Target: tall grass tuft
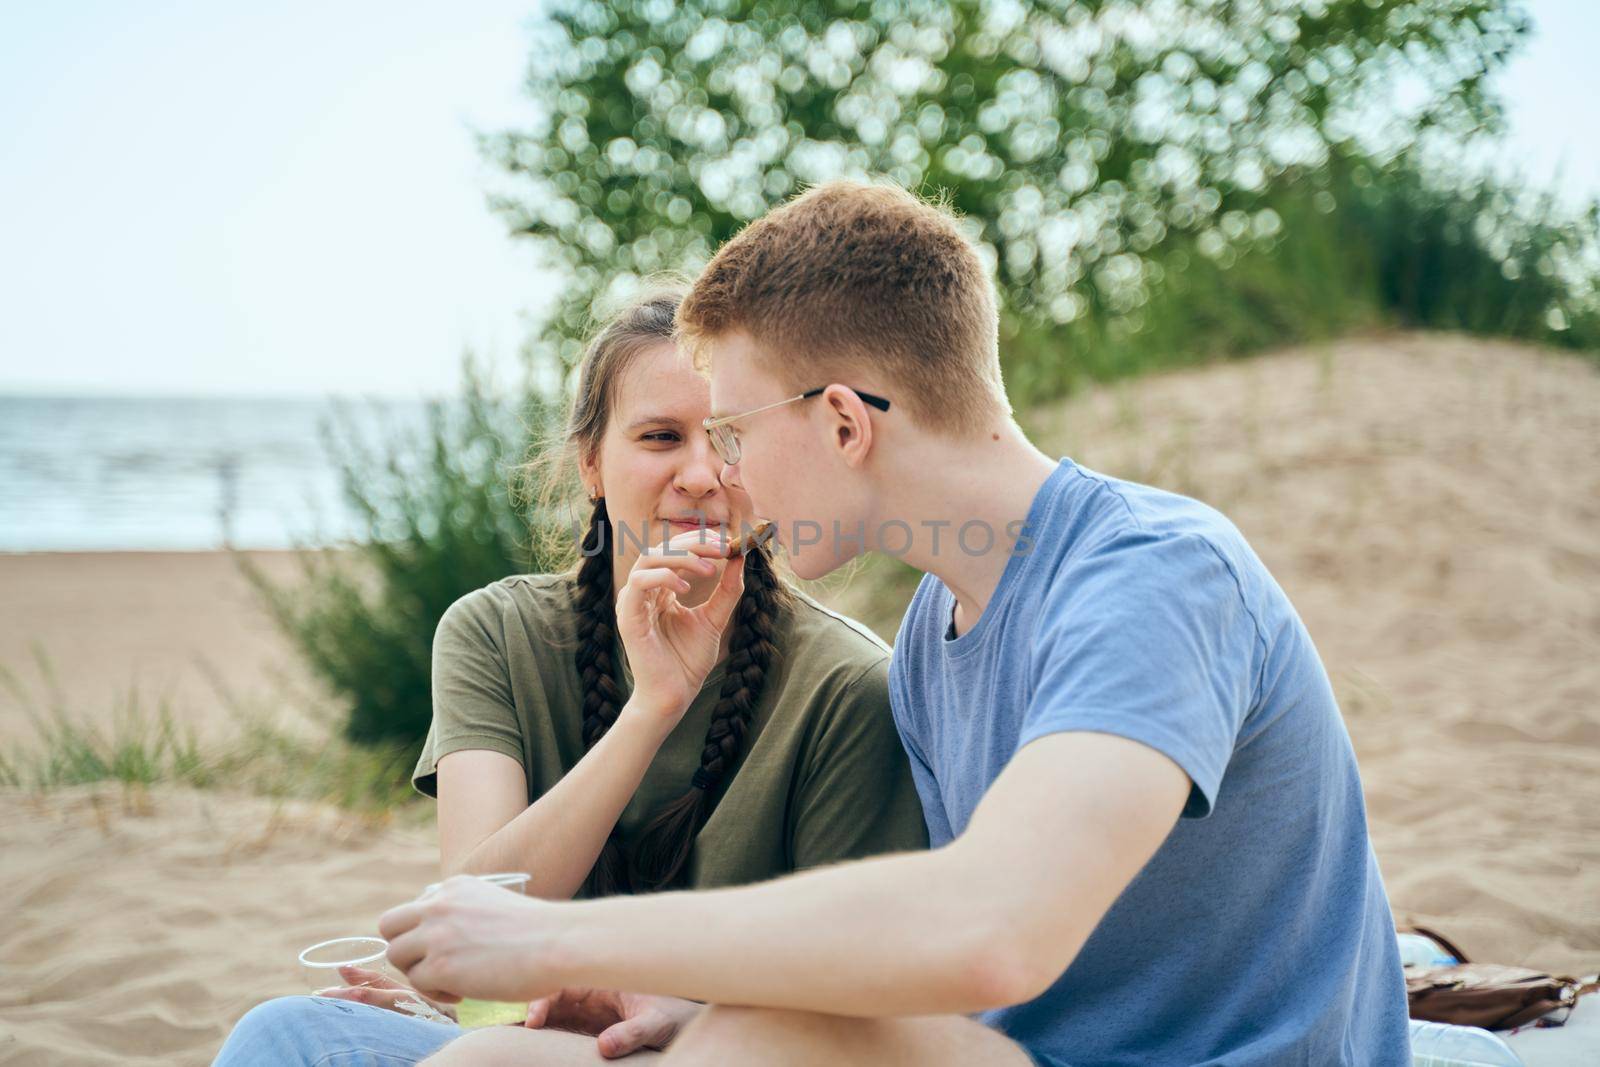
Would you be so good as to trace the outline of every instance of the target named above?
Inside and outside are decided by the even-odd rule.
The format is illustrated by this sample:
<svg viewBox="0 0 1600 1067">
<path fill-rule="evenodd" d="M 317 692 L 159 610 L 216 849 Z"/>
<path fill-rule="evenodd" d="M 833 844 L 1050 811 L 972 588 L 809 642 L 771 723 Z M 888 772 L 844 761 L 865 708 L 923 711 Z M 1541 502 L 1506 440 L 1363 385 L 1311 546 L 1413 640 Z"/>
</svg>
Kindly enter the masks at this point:
<svg viewBox="0 0 1600 1067">
<path fill-rule="evenodd" d="M 350 707 L 344 735 L 354 742 L 413 748 L 424 737 L 431 718 L 429 679 L 431 639 L 440 616 L 462 594 L 510 574 L 544 569 L 544 538 L 532 535 L 530 512 L 513 490 L 512 472 L 553 415 L 550 406 L 537 396 L 515 405 L 494 396 L 469 363 L 459 399 L 431 407 L 423 439 L 371 441 L 360 438 L 348 417 L 328 428 L 324 438 L 342 472 L 343 496 L 365 524 L 365 539 L 333 551 L 302 551 L 300 579 L 279 585 L 241 555 L 239 564 L 314 673 Z"/>
<path fill-rule="evenodd" d="M 167 700 L 157 700 L 153 708 L 144 702 L 136 689 L 130 689 L 106 720 L 92 721 L 72 717 L 58 694 L 43 707 L 8 669 L 0 666 L 0 685 L 9 691 L 27 716 L 36 737 L 34 746 L 15 746 L 0 759 L 0 785 L 43 790 L 110 780 L 129 785 L 148 785 L 160 781 L 178 781 L 197 786 L 211 785 L 210 767 L 193 730 L 178 723 Z M 47 679 L 52 677 L 45 663 Z"/>
<path fill-rule="evenodd" d="M 222 698 L 232 729 L 226 734 L 204 742 L 192 727 L 178 722 L 167 700 L 148 701 L 132 688 L 107 717 L 68 709 L 58 694 L 43 703 L 0 667 L 0 680 L 23 708 L 32 726 L 33 738 L 10 745 L 0 759 L 0 787 L 42 792 L 106 782 L 139 789 L 160 784 L 226 789 L 270 797 L 328 802 L 353 812 L 387 813 L 414 797 L 408 783 L 413 753 L 404 745 L 362 745 L 301 730 L 285 729 L 261 710 Z"/>
</svg>

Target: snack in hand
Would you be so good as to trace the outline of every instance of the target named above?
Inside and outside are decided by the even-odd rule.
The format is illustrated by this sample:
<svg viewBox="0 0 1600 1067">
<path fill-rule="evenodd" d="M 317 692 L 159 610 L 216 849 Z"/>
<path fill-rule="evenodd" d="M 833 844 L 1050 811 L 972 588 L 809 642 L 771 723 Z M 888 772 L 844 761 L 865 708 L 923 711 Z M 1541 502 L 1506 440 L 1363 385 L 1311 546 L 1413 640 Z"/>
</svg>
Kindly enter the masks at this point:
<svg viewBox="0 0 1600 1067">
<path fill-rule="evenodd" d="M 742 555 L 752 547 L 761 542 L 773 527 L 773 523 L 768 520 L 760 520 L 754 527 L 734 539 L 728 543 L 728 559 Z"/>
</svg>

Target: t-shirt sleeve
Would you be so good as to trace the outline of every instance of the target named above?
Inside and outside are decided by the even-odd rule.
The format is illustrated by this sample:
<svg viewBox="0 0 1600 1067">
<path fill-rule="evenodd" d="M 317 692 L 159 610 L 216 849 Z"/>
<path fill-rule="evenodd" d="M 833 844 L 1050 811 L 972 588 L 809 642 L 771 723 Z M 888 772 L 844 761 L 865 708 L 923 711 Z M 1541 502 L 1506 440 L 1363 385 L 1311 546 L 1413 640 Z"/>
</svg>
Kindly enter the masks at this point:
<svg viewBox="0 0 1600 1067">
<path fill-rule="evenodd" d="M 1032 696 L 1017 747 L 1051 733 L 1078 731 L 1112 734 L 1140 742 L 1170 757 L 1193 783 L 1183 815 L 1197 818 L 1209 815 L 1255 690 L 1258 634 L 1231 568 L 1207 539 L 1191 535 L 1161 537 L 1140 535 L 1125 537 L 1064 568 L 1051 584 L 1031 653 Z"/>
<path fill-rule="evenodd" d="M 524 764 L 523 741 L 514 702 L 497 607 L 484 589 L 459 598 L 442 616 L 436 629 L 431 656 L 432 722 L 413 776 L 413 786 L 424 795 L 436 796 L 436 761 L 453 752 L 472 749 L 500 752 Z"/>
<path fill-rule="evenodd" d="M 954 836 L 944 809 L 940 790 L 931 766 L 911 732 L 911 724 L 918 721 L 907 690 L 902 657 L 892 659 L 889 674 L 889 693 L 897 734 L 909 760 L 914 784 L 919 796 L 930 845 L 937 847 L 952 840 Z"/>
<path fill-rule="evenodd" d="M 843 687 L 820 727 L 809 751 L 796 798 L 792 827 L 793 867 L 798 870 L 843 860 L 897 851 L 926 849 L 927 836 L 908 758 L 900 742 L 889 711 L 886 657 Z"/>
</svg>

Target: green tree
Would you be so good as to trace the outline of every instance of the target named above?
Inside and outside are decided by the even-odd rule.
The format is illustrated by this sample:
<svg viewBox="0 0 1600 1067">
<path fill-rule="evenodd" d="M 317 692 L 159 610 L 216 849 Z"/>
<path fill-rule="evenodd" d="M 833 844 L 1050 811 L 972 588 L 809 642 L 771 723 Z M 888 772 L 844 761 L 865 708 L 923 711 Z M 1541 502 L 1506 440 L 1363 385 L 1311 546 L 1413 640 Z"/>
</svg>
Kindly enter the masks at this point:
<svg viewBox="0 0 1600 1067">
<path fill-rule="evenodd" d="M 538 349 L 570 365 L 597 299 L 661 269 L 693 269 L 741 226 L 808 183 L 843 175 L 886 175 L 913 189 L 943 195 L 965 216 L 997 274 L 1012 392 L 1031 396 L 1067 381 L 1050 339 L 1072 334 L 1079 359 L 1093 359 L 1093 337 L 1125 335 L 1144 327 L 1152 291 L 1173 269 L 1220 265 L 1280 240 L 1285 220 L 1274 194 L 1288 185 L 1329 189 L 1356 163 L 1378 165 L 1436 139 L 1457 140 L 1496 125 L 1498 113 L 1485 81 L 1527 31 L 1527 18 L 1510 0 L 1072 0 L 892 0 L 777 3 L 772 0 L 552 0 L 536 29 L 527 88 L 538 113 L 530 127 L 484 137 L 484 148 L 516 181 L 495 205 L 559 267 L 565 284 Z"/>
</svg>

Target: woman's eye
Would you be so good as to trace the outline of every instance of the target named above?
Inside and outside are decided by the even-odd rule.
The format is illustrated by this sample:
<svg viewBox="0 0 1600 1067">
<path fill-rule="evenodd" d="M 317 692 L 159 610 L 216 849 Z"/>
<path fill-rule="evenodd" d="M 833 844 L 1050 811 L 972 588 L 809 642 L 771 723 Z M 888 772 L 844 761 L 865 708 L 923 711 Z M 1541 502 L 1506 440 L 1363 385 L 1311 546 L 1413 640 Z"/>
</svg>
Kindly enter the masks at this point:
<svg viewBox="0 0 1600 1067">
<path fill-rule="evenodd" d="M 654 442 L 662 442 L 671 443 L 676 442 L 679 438 L 675 432 L 667 431 L 661 431 L 644 435 L 642 440 Z"/>
</svg>

